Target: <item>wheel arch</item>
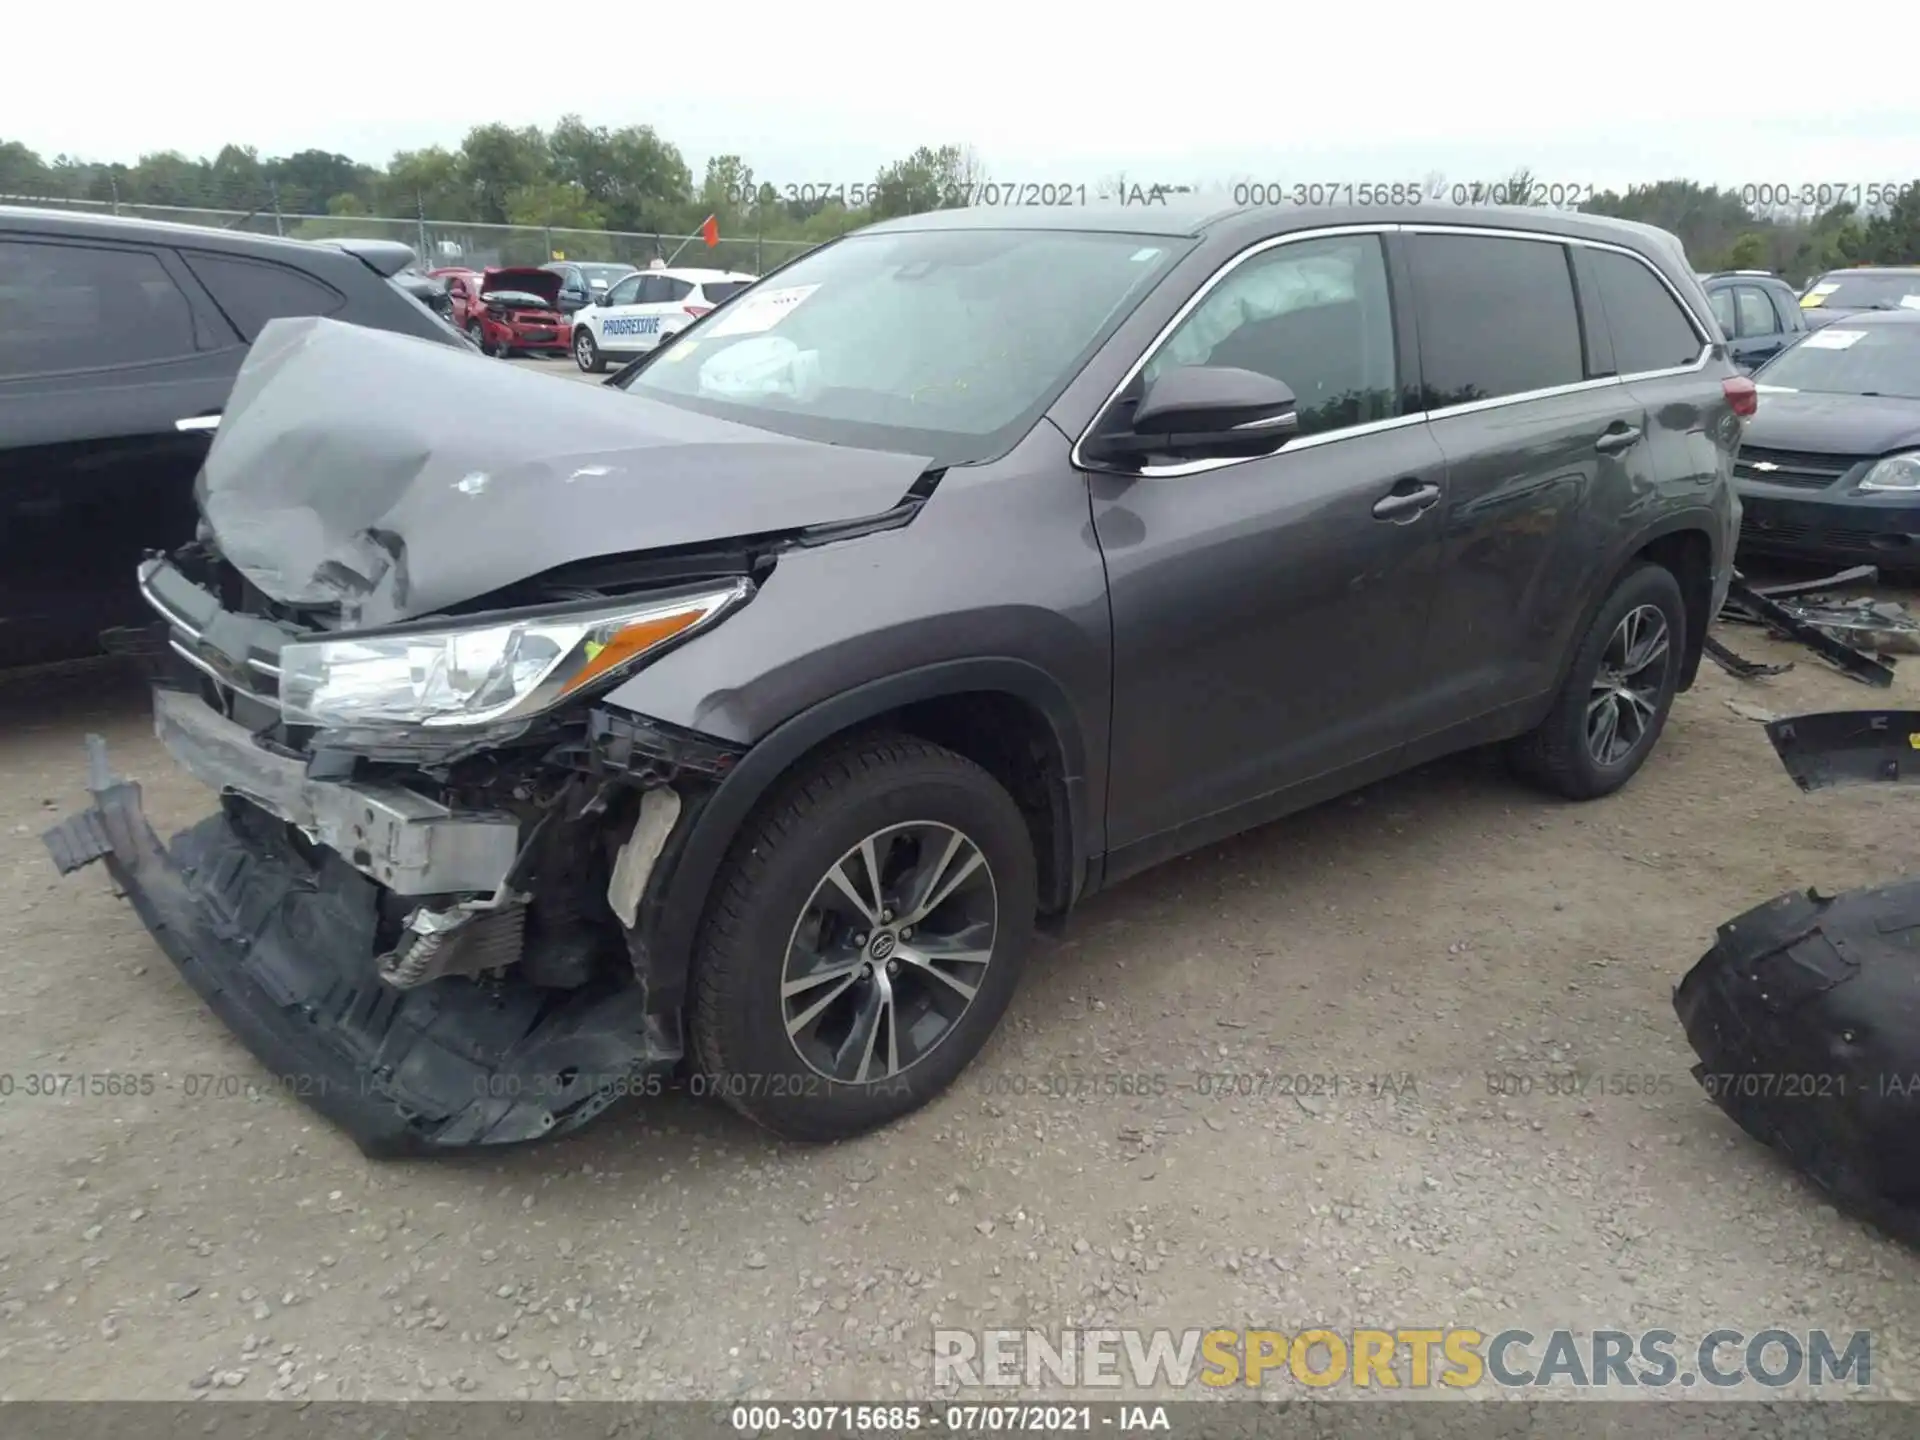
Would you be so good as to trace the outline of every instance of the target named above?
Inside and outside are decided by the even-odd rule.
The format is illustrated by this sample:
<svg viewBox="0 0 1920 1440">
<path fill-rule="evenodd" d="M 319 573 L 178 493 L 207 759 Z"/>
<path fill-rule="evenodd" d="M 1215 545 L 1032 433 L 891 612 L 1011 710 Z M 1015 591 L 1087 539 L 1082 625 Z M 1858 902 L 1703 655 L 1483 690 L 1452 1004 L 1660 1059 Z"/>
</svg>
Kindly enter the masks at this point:
<svg viewBox="0 0 1920 1440">
<path fill-rule="evenodd" d="M 1066 692 L 1046 671 L 1021 659 L 995 657 L 946 662 L 887 676 L 818 702 L 767 732 L 692 810 L 650 874 L 636 923 L 638 947 L 646 965 L 650 1007 L 657 1014 L 683 1005 L 699 929 L 715 889 L 715 878 L 740 830 L 779 781 L 810 756 L 862 732 L 895 728 L 954 750 L 982 765 L 1014 796 L 1035 842 L 1043 914 L 1062 916 L 1088 886 L 1090 835 L 1084 737 Z"/>
<path fill-rule="evenodd" d="M 1713 526 L 1716 522 L 1711 512 L 1686 512 L 1668 516 L 1626 541 L 1613 556 L 1603 572 L 1604 581 L 1594 587 L 1579 616 L 1577 625 L 1565 638 L 1555 690 L 1564 684 L 1580 640 L 1620 581 L 1634 565 L 1648 561 L 1668 570 L 1678 582 L 1686 607 L 1687 625 L 1677 691 L 1685 691 L 1692 686 L 1704 653 L 1704 642 L 1713 618 L 1711 614 L 1714 566 Z"/>
</svg>

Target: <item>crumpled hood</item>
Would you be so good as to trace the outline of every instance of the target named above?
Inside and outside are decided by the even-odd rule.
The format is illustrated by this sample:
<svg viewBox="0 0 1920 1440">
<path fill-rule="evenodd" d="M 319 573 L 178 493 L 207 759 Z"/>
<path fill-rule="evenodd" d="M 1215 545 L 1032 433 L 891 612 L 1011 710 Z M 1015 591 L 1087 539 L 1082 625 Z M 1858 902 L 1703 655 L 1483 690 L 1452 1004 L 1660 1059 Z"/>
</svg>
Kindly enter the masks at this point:
<svg viewBox="0 0 1920 1440">
<path fill-rule="evenodd" d="M 264 593 L 287 605 L 339 605 L 347 625 L 372 626 L 428 615 L 573 562 L 862 519 L 896 507 L 931 460 L 794 439 L 628 395 L 617 389 L 544 376 L 453 347 L 315 317 L 269 321 L 240 370 L 199 481 L 200 504 L 221 553 Z"/>
<path fill-rule="evenodd" d="M 1811 392 L 1768 390 L 1762 374 L 1757 408 L 1743 435 L 1743 444 L 1769 449 L 1852 456 L 1876 455 L 1920 445 L 1920 401 L 1888 397 L 1870 397 Z"/>
<path fill-rule="evenodd" d="M 537 268 L 503 268 L 486 270 L 480 284 L 480 293 L 485 297 L 501 293 L 527 297 L 540 302 L 550 308 L 556 304 L 563 287 L 563 278 L 557 273 Z"/>
</svg>

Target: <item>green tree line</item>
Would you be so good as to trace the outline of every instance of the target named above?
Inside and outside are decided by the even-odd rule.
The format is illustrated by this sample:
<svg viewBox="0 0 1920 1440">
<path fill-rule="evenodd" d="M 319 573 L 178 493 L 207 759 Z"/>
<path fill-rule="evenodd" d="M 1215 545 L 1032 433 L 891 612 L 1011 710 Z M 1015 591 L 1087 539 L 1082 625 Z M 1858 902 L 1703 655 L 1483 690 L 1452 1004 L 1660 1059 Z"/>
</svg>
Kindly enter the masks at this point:
<svg viewBox="0 0 1920 1440">
<path fill-rule="evenodd" d="M 351 227 L 358 216 L 687 235 L 713 215 L 723 236 L 815 244 L 877 219 L 965 203 L 993 179 L 966 146 L 920 147 L 864 181 L 821 189 L 764 183 L 740 154 L 712 157 L 697 180 L 679 148 L 647 126 L 602 127 L 568 114 L 550 129 L 489 124 L 473 127 L 458 146 L 401 151 L 380 167 L 318 149 L 263 159 L 254 147 L 229 144 L 211 158 L 150 152 L 132 164 L 95 162 L 62 154 L 48 160 L 19 143 L 0 141 L 0 195 L 108 204 L 217 209 L 259 215 L 332 217 L 332 225 L 293 226 L 289 233 Z M 1816 208 L 1755 205 L 1735 191 L 1680 178 L 1594 194 L 1580 209 L 1654 224 L 1678 234 L 1698 269 L 1765 268 L 1800 281 L 1824 269 L 1863 263 L 1920 263 L 1920 180 Z M 1085 188 L 1088 194 L 1148 203 L 1204 187 L 1124 174 Z M 1522 169 L 1502 189 L 1511 196 L 1544 190 Z"/>
</svg>

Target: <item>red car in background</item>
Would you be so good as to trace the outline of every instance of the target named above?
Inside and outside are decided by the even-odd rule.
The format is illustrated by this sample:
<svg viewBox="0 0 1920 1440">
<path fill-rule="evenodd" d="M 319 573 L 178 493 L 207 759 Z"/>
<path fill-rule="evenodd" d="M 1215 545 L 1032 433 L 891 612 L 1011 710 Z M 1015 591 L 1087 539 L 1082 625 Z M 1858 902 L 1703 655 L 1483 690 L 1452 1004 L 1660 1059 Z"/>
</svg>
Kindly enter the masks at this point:
<svg viewBox="0 0 1920 1440">
<path fill-rule="evenodd" d="M 558 273 L 534 267 L 492 267 L 463 287 L 469 292 L 464 301 L 455 294 L 456 321 L 487 355 L 505 358 L 516 352 L 559 355 L 571 354 L 570 324 L 557 305 L 563 281 Z"/>
</svg>

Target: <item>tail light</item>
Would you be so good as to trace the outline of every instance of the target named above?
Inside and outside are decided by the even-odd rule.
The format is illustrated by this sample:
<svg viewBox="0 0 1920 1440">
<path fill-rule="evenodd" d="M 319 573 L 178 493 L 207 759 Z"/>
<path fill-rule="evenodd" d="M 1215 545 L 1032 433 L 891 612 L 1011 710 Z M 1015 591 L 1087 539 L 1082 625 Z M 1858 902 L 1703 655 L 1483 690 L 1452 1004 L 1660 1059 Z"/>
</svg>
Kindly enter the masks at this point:
<svg viewBox="0 0 1920 1440">
<path fill-rule="evenodd" d="M 710 312 L 714 307 L 710 306 L 689 304 L 683 307 L 685 313 L 690 317 L 698 318 Z"/>
<path fill-rule="evenodd" d="M 1723 380 L 1723 392 L 1735 415 L 1745 418 L 1751 417 L 1756 413 L 1758 392 L 1755 382 L 1745 376 L 1732 376 Z"/>
</svg>

